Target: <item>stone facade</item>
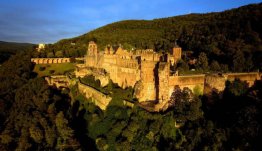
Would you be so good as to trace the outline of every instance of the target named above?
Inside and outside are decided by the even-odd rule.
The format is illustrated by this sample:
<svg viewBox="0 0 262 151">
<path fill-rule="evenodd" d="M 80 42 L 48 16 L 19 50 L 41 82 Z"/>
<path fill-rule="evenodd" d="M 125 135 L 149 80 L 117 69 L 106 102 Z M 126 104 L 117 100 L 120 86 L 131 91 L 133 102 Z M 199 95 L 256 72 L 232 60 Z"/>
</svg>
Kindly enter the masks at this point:
<svg viewBox="0 0 262 151">
<path fill-rule="evenodd" d="M 95 105 L 97 105 L 100 109 L 105 110 L 107 106 L 108 106 L 112 99 L 111 97 L 105 94 L 104 94 L 97 90 L 87 85 L 86 85 L 75 79 L 71 79 L 69 76 L 61 75 L 54 75 L 56 76 L 45 77 L 45 79 L 50 86 L 54 86 L 61 89 L 62 88 L 68 88 L 71 84 L 71 86 L 77 84 L 79 92 L 83 94 L 86 98 L 90 99 Z M 126 105 L 132 107 L 132 104 L 128 102 L 125 102 Z"/>
<path fill-rule="evenodd" d="M 98 106 L 99 107 L 101 108 L 99 109 L 105 110 L 108 105 L 112 99 L 112 98 L 107 95 L 106 95 L 91 87 L 86 85 L 79 82 L 78 85 L 78 89 L 80 93 L 84 94 L 86 98 L 90 98 L 94 104 Z"/>
<path fill-rule="evenodd" d="M 241 81 L 245 81 L 250 86 L 252 86 L 256 80 L 261 80 L 261 78 L 262 74 L 258 72 L 251 72 L 247 73 L 229 73 L 221 75 L 207 75 L 205 76 L 204 91 L 205 93 L 209 93 L 211 91 L 215 91 L 219 92 L 224 90 L 225 86 L 225 82 L 228 80 L 229 81 L 233 81 L 236 79 L 240 79 Z"/>
<path fill-rule="evenodd" d="M 70 81 L 68 77 L 64 75 L 55 75 L 53 76 L 45 77 L 45 79 L 50 86 L 56 86 L 58 88 L 64 88 L 69 86 L 69 83 Z"/>
<path fill-rule="evenodd" d="M 161 103 L 167 100 L 169 100 L 169 96 L 172 96 L 170 95 L 169 94 L 169 81 L 170 73 L 169 75 L 170 71 L 169 72 L 170 68 L 170 64 L 165 62 L 161 62 L 159 65 L 158 72 L 159 73 L 158 76 L 158 81 L 159 81 L 157 89 L 158 91 L 158 97 L 159 103 Z"/>
</svg>

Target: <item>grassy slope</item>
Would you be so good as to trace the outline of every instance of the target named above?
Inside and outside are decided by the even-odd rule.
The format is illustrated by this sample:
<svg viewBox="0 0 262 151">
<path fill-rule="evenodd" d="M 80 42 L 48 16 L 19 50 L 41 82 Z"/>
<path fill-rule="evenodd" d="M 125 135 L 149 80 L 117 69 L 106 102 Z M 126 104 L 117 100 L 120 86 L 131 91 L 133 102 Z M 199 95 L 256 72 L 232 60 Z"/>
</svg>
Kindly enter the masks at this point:
<svg viewBox="0 0 262 151">
<path fill-rule="evenodd" d="M 34 70 L 38 75 L 40 77 L 54 75 L 61 75 L 65 73 L 65 72 L 72 71 L 75 69 L 75 64 L 73 63 L 63 63 L 59 64 L 39 64 L 35 65 Z M 45 67 L 45 70 L 41 71 L 40 70 L 39 71 L 40 67 Z M 55 72 L 52 74 L 51 75 L 50 70 L 54 70 Z"/>
</svg>

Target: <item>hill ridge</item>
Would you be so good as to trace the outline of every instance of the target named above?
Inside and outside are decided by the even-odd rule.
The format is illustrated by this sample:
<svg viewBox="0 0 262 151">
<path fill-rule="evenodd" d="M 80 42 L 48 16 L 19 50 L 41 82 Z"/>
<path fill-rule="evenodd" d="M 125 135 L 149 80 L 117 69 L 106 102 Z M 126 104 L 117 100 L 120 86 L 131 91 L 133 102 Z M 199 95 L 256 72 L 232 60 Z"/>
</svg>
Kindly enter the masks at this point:
<svg viewBox="0 0 262 151">
<path fill-rule="evenodd" d="M 125 49 L 130 50 L 134 48 L 141 49 L 151 48 L 157 51 L 167 51 L 172 49 L 176 42 L 185 50 L 189 50 L 194 52 L 194 56 L 198 56 L 202 52 L 206 53 L 208 57 L 221 63 L 229 64 L 232 63 L 233 57 L 240 49 L 243 56 L 247 57 L 251 56 L 252 61 L 257 63 L 260 62 L 262 49 L 262 21 L 262 3 L 257 4 L 252 4 L 217 13 L 218 12 L 214 12 L 203 14 L 190 14 L 164 18 L 149 20 L 125 20 L 113 23 L 103 26 L 77 37 L 61 40 L 54 44 L 48 46 L 47 51 L 48 52 L 62 51 L 66 57 L 75 57 L 84 55 L 89 41 L 93 40 L 98 44 L 99 50 L 103 50 L 108 44 L 115 45 L 121 44 Z"/>
</svg>

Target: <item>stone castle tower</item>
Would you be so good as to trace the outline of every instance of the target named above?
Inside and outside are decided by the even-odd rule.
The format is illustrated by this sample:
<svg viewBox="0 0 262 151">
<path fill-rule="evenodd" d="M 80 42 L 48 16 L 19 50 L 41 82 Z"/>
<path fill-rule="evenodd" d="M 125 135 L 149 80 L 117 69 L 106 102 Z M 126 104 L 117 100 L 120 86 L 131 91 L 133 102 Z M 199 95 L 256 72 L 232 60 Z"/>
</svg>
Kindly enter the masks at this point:
<svg viewBox="0 0 262 151">
<path fill-rule="evenodd" d="M 90 41 L 88 46 L 88 50 L 87 54 L 90 55 L 98 54 L 97 53 L 97 45 L 94 41 Z"/>
<path fill-rule="evenodd" d="M 140 91 L 138 94 L 139 101 L 141 102 L 145 101 L 156 100 L 156 88 L 155 77 L 155 73 L 157 62 L 151 61 L 146 61 L 142 60 L 141 63 L 141 76 Z"/>
<path fill-rule="evenodd" d="M 90 67 L 96 67 L 98 58 L 98 52 L 97 45 L 94 41 L 90 41 L 88 47 L 86 59 L 86 65 Z"/>
<path fill-rule="evenodd" d="M 168 62 L 161 62 L 159 63 L 158 74 L 158 97 L 159 103 L 161 103 L 167 101 L 169 98 L 169 88 L 168 90 L 169 84 L 169 78 L 170 74 L 169 76 L 170 70 L 170 63 Z"/>
<path fill-rule="evenodd" d="M 170 60 L 172 65 L 177 63 L 178 60 L 181 59 L 182 53 L 182 48 L 178 46 L 177 46 L 173 47 L 174 48 L 170 51 L 170 55 L 173 56 L 171 58 L 173 59 Z"/>
</svg>

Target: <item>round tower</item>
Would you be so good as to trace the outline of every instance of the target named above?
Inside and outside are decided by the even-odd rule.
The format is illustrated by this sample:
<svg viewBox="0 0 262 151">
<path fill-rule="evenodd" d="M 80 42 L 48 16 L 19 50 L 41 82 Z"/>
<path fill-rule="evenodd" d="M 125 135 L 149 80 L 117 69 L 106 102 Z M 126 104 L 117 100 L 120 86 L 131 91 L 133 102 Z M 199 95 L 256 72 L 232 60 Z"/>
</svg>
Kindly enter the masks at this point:
<svg viewBox="0 0 262 151">
<path fill-rule="evenodd" d="M 152 61 L 141 61 L 141 83 L 142 87 L 141 92 L 142 92 L 141 94 L 143 95 L 141 99 L 140 97 L 140 101 L 155 101 L 156 99 L 156 91 L 155 72 L 156 62 Z"/>
</svg>

